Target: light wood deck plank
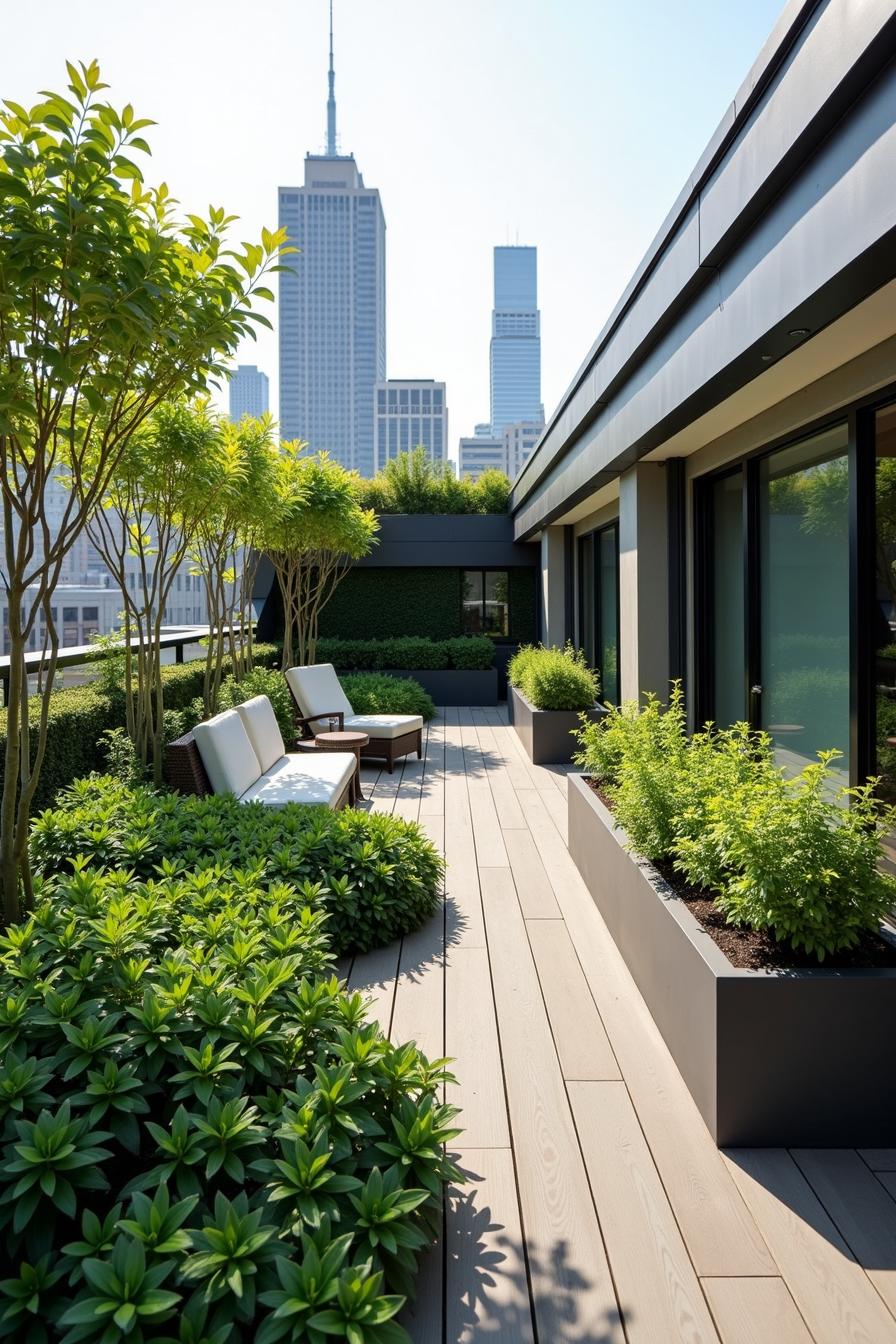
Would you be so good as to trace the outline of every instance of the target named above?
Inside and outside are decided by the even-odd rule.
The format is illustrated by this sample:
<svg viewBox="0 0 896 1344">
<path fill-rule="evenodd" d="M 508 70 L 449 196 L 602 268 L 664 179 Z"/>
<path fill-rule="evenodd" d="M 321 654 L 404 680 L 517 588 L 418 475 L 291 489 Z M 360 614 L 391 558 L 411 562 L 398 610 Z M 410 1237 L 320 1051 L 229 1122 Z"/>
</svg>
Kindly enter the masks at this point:
<svg viewBox="0 0 896 1344">
<path fill-rule="evenodd" d="M 621 1075 L 611 1047 L 564 922 L 560 920 L 536 919 L 527 924 L 527 930 L 564 1080 L 619 1080 Z"/>
<path fill-rule="evenodd" d="M 449 1191 L 446 1216 L 446 1341 L 456 1344 L 535 1344 L 513 1160 L 510 1149 L 463 1149 L 457 1160 L 469 1183 Z"/>
<path fill-rule="evenodd" d="M 504 1068 L 539 1340 L 562 1344 L 606 1339 L 607 1344 L 621 1344 L 624 1339 L 617 1303 L 537 977 L 510 872 L 499 868 L 480 870 L 489 938 L 496 950 L 492 968 Z"/>
<path fill-rule="evenodd" d="M 458 1082 L 446 1087 L 447 1102 L 463 1107 L 463 1142 L 471 1148 L 506 1148 L 511 1145 L 502 1077 L 502 1066 L 492 989 L 488 953 L 485 948 L 452 947 L 446 951 L 445 1006 L 445 1054 L 454 1061 L 450 1067 Z"/>
<path fill-rule="evenodd" d="M 418 1047 L 431 1060 L 445 1057 L 444 908 L 440 908 L 422 927 L 403 937 L 395 987 L 390 1036 L 397 1044 L 415 1040 Z"/>
<path fill-rule="evenodd" d="M 620 1082 L 578 1082 L 567 1085 L 589 1180 L 599 1216 L 626 1329 L 628 1344 L 677 1344 L 717 1344 L 718 1336 L 624 1084 Z"/>
<path fill-rule="evenodd" d="M 780 1149 L 738 1149 L 728 1155 L 728 1165 L 769 1246 L 795 1302 L 817 1344 L 891 1344 L 896 1336 L 896 1323 L 789 1153 Z"/>
<path fill-rule="evenodd" d="M 370 1016 L 378 1022 L 384 1034 L 389 1035 L 400 949 L 400 939 L 384 947 L 357 954 L 354 959 L 348 981 L 349 990 L 363 993 L 370 1001 Z"/>
<path fill-rule="evenodd" d="M 526 920 L 545 918 L 550 919 L 562 918 L 551 884 L 532 836 L 528 829 L 524 831 L 511 830 L 504 833 L 504 840 L 522 912 Z"/>
<path fill-rule="evenodd" d="M 406 1303 L 396 1319 L 407 1331 L 413 1344 L 446 1344 L 444 1329 L 444 1244 L 442 1237 L 422 1255 L 419 1264 L 415 1283 L 416 1293 L 415 1299 Z"/>
<path fill-rule="evenodd" d="M 892 1313 L 896 1314 L 896 1203 L 853 1149 L 795 1149 L 790 1153 L 857 1260 L 863 1267 Z"/>
<path fill-rule="evenodd" d="M 738 1277 L 746 1275 L 775 1276 L 777 1268 L 721 1157 L 621 957 L 537 791 L 526 792 L 524 810 L 602 1020 L 693 1261 L 699 1276 Z"/>
<path fill-rule="evenodd" d="M 702 1286 L 710 1306 L 723 1344 L 813 1344 L 813 1340 L 782 1278 L 707 1278 L 702 1280 Z"/>
</svg>

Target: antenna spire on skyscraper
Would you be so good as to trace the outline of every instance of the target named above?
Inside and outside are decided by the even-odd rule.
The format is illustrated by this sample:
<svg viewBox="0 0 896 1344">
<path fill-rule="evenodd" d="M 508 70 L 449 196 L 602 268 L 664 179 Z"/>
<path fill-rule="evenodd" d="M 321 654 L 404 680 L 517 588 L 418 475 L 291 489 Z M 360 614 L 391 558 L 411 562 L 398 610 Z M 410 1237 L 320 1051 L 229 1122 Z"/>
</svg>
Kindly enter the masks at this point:
<svg viewBox="0 0 896 1344">
<path fill-rule="evenodd" d="M 337 157 L 336 125 L 335 78 L 333 48 L 333 2 L 330 0 L 329 9 L 329 61 L 327 113 L 327 157 Z"/>
</svg>

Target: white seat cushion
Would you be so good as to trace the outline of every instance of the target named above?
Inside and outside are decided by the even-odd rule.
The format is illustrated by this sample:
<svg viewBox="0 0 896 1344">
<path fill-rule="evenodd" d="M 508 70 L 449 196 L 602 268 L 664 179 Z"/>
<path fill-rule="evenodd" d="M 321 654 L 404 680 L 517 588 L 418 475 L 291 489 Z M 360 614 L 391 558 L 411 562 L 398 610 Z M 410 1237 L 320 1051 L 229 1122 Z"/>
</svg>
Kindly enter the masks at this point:
<svg viewBox="0 0 896 1344">
<path fill-rule="evenodd" d="M 352 708 L 340 684 L 332 664 L 292 667 L 285 672 L 286 678 L 303 718 L 319 718 L 318 731 L 325 730 L 327 715 L 340 711 L 347 715 L 353 714 Z"/>
<path fill-rule="evenodd" d="M 198 750 L 213 790 L 217 794 L 231 792 L 239 797 L 258 779 L 262 772 L 259 761 L 239 714 L 234 710 L 227 710 L 208 721 L 196 725 L 193 732 Z"/>
<path fill-rule="evenodd" d="M 237 706 L 236 709 L 245 728 L 259 762 L 262 772 L 267 770 L 287 752 L 274 711 L 268 696 L 259 695 Z"/>
<path fill-rule="evenodd" d="M 413 731 L 422 730 L 423 718 L 417 715 L 370 714 L 346 715 L 344 724 L 346 732 L 350 730 L 368 733 L 372 737 L 383 739 L 393 739 Z"/>
<path fill-rule="evenodd" d="M 286 754 L 245 791 L 239 799 L 241 803 L 258 802 L 274 807 L 283 807 L 290 803 L 324 805 L 334 809 L 348 784 L 357 765 L 355 756 L 351 753 L 315 751 Z"/>
</svg>

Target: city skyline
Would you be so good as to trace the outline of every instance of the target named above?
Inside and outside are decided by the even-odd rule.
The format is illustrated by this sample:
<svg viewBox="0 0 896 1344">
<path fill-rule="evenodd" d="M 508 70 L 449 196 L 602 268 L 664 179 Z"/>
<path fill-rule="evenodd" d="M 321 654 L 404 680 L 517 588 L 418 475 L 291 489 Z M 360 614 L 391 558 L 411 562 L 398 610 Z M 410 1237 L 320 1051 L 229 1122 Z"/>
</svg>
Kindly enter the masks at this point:
<svg viewBox="0 0 896 1344">
<path fill-rule="evenodd" d="M 340 137 L 384 200 L 389 223 L 388 373 L 426 374 L 446 381 L 456 437 L 488 414 L 488 289 L 494 244 L 534 243 L 539 249 L 543 401 L 550 416 L 715 129 L 778 15 L 778 0 L 730 8 L 693 0 L 686 18 L 654 0 L 629 7 L 575 0 L 547 12 L 537 0 L 464 0 L 423 10 L 406 0 L 390 0 L 388 12 L 357 0 L 335 0 Z M 167 21 L 147 26 L 136 44 L 130 15 L 111 0 L 90 0 L 78 7 L 48 0 L 38 9 L 23 9 L 4 33 L 0 62 L 5 95 L 26 102 L 64 81 L 64 60 L 97 57 L 113 94 L 153 120 L 153 158 L 144 164 L 149 182 L 166 181 L 185 209 L 203 211 L 210 200 L 239 215 L 240 238 L 277 224 L 276 184 L 300 180 L 305 151 L 326 148 L 328 14 L 325 0 L 258 0 L 252 11 L 251 41 L 235 55 L 234 33 L 245 26 L 245 11 L 232 0 L 198 0 L 177 10 L 177 41 Z M 257 364 L 271 376 L 271 406 L 278 407 L 276 335 L 262 330 L 258 342 L 241 346 L 235 362 Z M 400 68 L 421 77 L 385 78 Z M 164 91 L 158 87 L 157 70 L 166 70 Z M 226 385 L 216 399 L 226 409 Z"/>
</svg>

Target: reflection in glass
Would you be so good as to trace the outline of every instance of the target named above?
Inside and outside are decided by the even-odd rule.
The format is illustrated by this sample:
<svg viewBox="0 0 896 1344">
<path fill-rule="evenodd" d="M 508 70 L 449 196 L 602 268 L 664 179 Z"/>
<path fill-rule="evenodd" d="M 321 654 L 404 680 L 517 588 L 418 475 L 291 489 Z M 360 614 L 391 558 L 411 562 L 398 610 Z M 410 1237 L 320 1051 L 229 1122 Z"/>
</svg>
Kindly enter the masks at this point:
<svg viewBox="0 0 896 1344">
<path fill-rule="evenodd" d="M 463 629 L 465 634 L 472 635 L 482 634 L 483 572 L 478 570 L 464 570 L 463 575 Z"/>
<path fill-rule="evenodd" d="M 598 534 L 599 550 L 599 573 L 600 659 L 598 669 L 600 675 L 601 699 L 617 705 L 619 698 L 618 652 L 618 531 L 616 525 L 603 530 Z"/>
<path fill-rule="evenodd" d="M 506 571 L 464 570 L 462 580 L 463 629 L 465 634 L 472 635 L 485 634 L 496 638 L 509 635 L 509 590 L 508 575 Z"/>
<path fill-rule="evenodd" d="M 848 777 L 849 727 L 849 577 L 847 428 L 845 424 L 768 456 L 760 463 L 759 537 L 759 572 L 761 631 L 761 724 L 771 734 L 781 762 L 798 770 L 820 750 L 835 748 L 844 755 L 835 768 Z"/>
<path fill-rule="evenodd" d="M 878 410 L 875 417 L 876 505 L 875 539 L 876 577 L 873 640 L 875 655 L 876 707 L 876 761 L 872 770 L 881 777 L 880 790 L 889 802 L 896 800 L 896 499 L 896 404 Z"/>
<path fill-rule="evenodd" d="M 745 675 L 743 501 L 743 475 L 740 469 L 715 481 L 712 486 L 711 517 L 711 647 L 713 682 L 713 721 L 723 727 L 745 719 L 746 714 L 744 695 Z"/>
<path fill-rule="evenodd" d="M 579 641 L 589 666 L 596 666 L 595 634 L 596 606 L 594 548 L 594 534 L 590 533 L 579 540 L 580 616 Z"/>
</svg>

